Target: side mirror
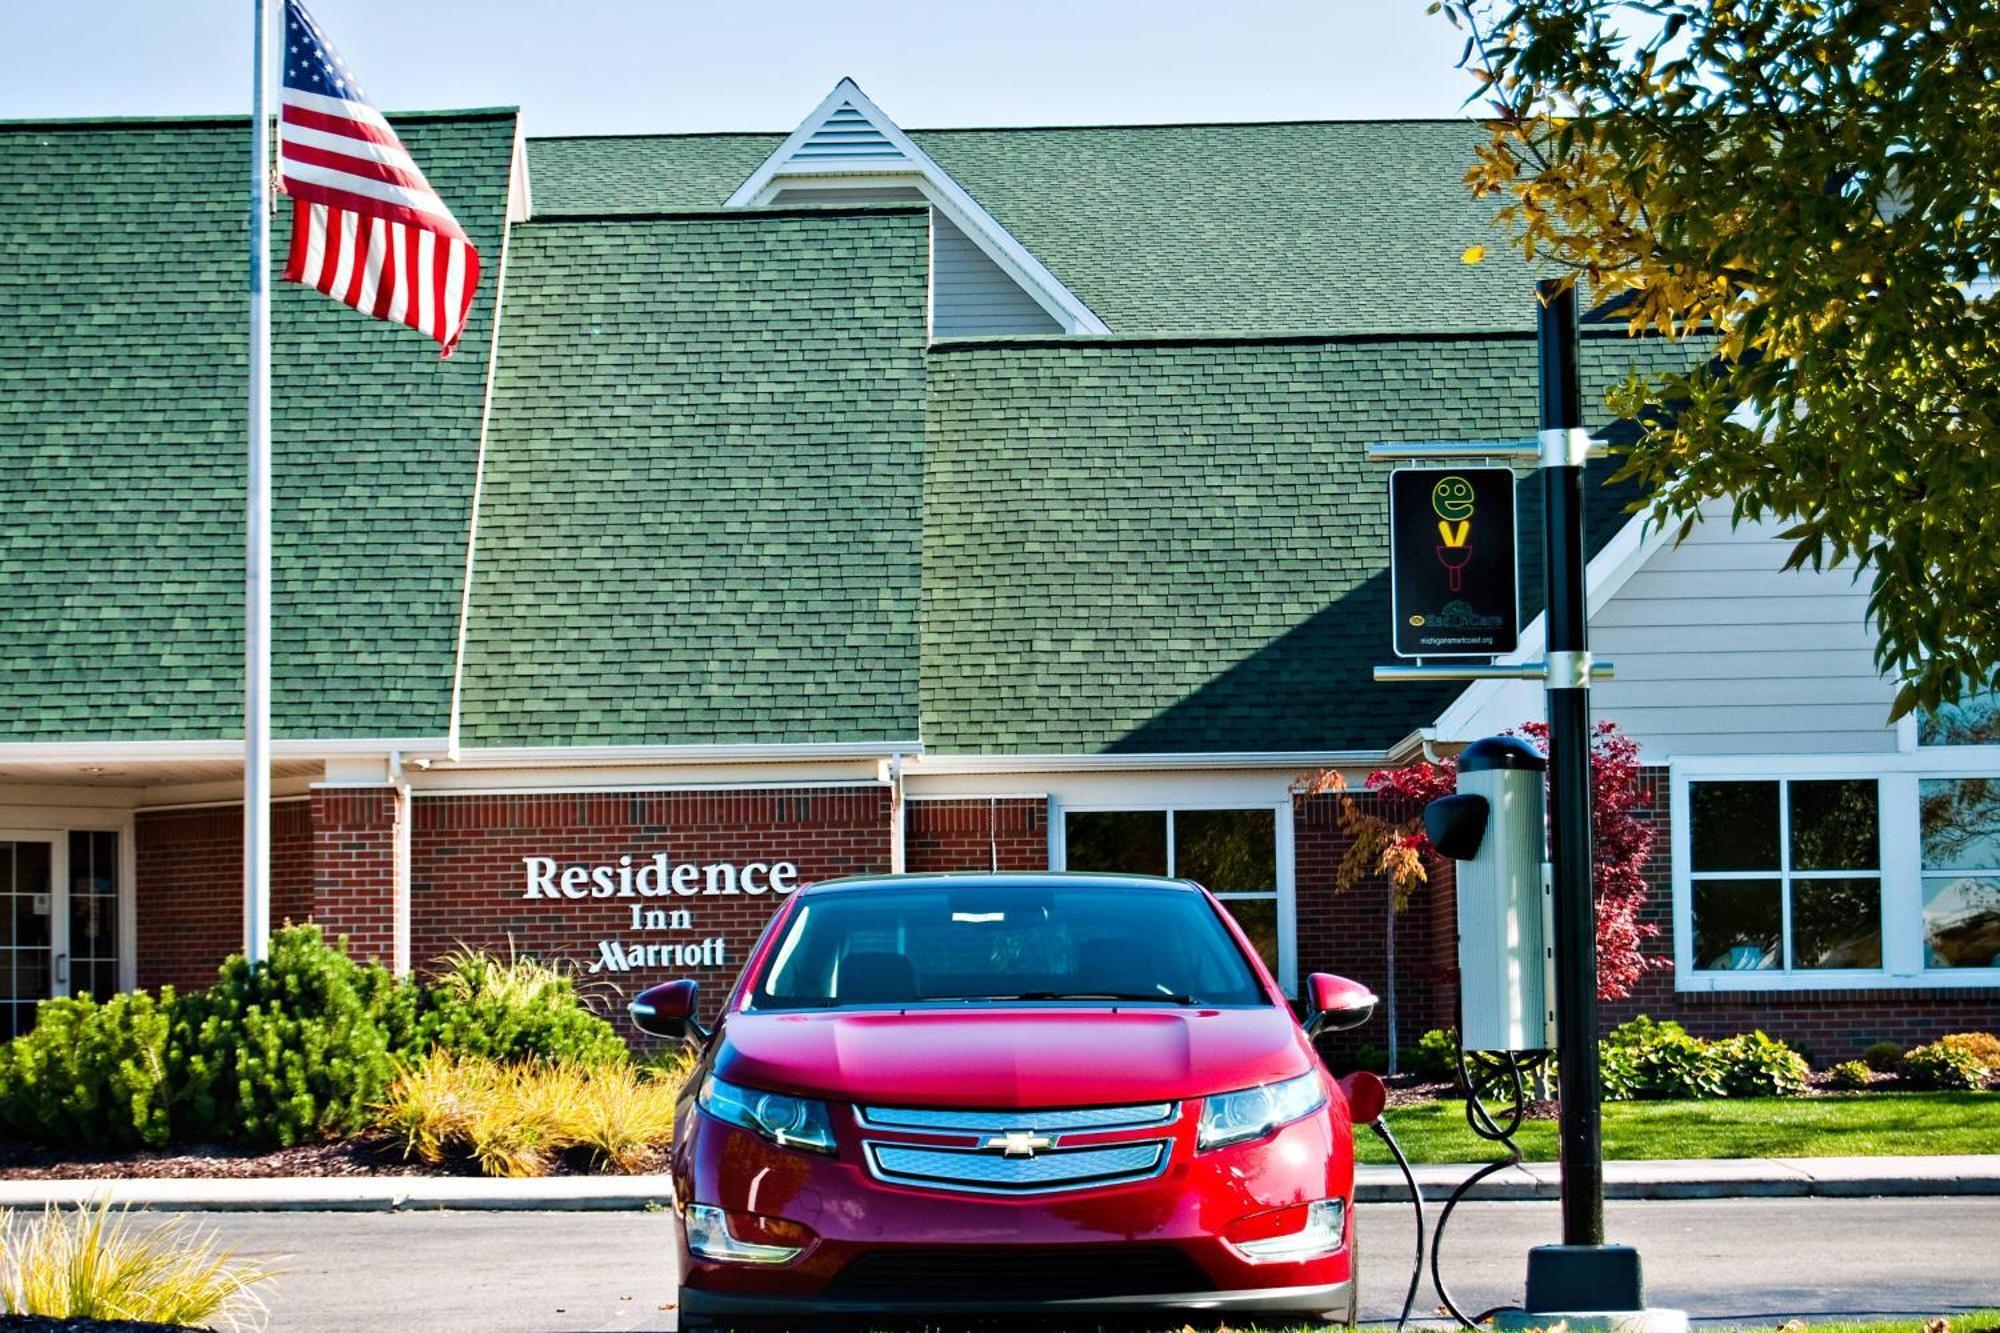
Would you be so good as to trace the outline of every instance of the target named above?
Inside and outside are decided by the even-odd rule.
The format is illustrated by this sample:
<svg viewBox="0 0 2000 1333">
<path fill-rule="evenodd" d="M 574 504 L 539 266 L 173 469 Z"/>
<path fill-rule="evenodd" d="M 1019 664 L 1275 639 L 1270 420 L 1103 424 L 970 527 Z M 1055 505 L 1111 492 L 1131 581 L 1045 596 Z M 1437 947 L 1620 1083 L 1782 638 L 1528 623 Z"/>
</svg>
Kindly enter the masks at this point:
<svg viewBox="0 0 2000 1333">
<path fill-rule="evenodd" d="M 710 1032 L 696 1020 L 698 988 L 694 980 L 685 978 L 649 987 L 629 1001 L 628 1010 L 635 1027 L 648 1035 L 675 1040 L 706 1040 Z"/>
<path fill-rule="evenodd" d="M 1309 1006 L 1305 1027 L 1308 1035 L 1316 1037 L 1325 1032 L 1346 1031 L 1362 1025 L 1372 1017 L 1378 1001 L 1376 995 L 1363 984 L 1334 974 L 1314 973 L 1307 978 L 1306 988 Z"/>
</svg>

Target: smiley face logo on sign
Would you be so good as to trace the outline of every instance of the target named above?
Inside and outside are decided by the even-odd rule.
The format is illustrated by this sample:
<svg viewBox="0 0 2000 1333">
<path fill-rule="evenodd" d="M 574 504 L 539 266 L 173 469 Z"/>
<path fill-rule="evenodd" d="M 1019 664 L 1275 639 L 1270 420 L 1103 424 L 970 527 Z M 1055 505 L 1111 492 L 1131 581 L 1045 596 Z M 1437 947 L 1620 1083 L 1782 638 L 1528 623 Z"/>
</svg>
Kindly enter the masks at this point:
<svg viewBox="0 0 2000 1333">
<path fill-rule="evenodd" d="M 1432 490 L 1431 501 L 1434 510 L 1439 517 L 1454 523 L 1469 519 L 1475 510 L 1474 489 L 1469 479 L 1455 475 L 1447 475 L 1439 480 Z"/>
</svg>

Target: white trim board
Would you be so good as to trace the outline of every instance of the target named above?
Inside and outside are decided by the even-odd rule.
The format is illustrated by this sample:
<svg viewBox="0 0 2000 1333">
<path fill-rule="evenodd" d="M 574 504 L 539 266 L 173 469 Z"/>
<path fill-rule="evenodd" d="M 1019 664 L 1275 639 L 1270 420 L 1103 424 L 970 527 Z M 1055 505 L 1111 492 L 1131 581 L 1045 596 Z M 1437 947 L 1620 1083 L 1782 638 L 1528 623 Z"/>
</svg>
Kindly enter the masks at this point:
<svg viewBox="0 0 2000 1333">
<path fill-rule="evenodd" d="M 910 775 L 1157 771 L 1242 770 L 1260 769 L 1302 771 L 1319 768 L 1380 768 L 1389 760 L 1388 752 L 1377 750 L 1346 751 L 1101 753 L 1087 754 L 922 754 L 907 760 L 905 771 Z"/>
<path fill-rule="evenodd" d="M 136 740 L 120 741 L 0 742 L 0 763 L 38 763 L 84 765 L 111 762 L 132 763 L 240 759 L 245 755 L 242 740 Z M 273 758 L 299 759 L 345 755 L 385 755 L 399 750 L 407 754 L 444 753 L 447 739 L 441 737 L 309 739 L 275 739 L 271 746 Z"/>
<path fill-rule="evenodd" d="M 524 134 L 517 118 L 514 153 L 510 161 L 509 211 L 503 227 L 494 285 L 492 325 L 480 408 L 472 492 L 470 500 L 448 711 L 447 753 L 455 757 L 459 751 L 466 656 L 476 571 L 476 553 L 493 403 L 499 362 L 512 224 L 529 216 L 532 206 L 528 186 Z M 515 216 L 515 193 L 518 185 L 520 216 Z"/>
<path fill-rule="evenodd" d="M 842 188 L 887 183 L 914 186 L 1068 333 L 1108 334 L 1110 330 L 1091 310 L 866 96 L 852 78 L 842 78 L 822 102 L 725 201 L 726 208 L 766 204 L 781 188 Z M 826 138 L 846 139 L 847 146 L 827 147 Z"/>
<path fill-rule="evenodd" d="M 887 759 L 898 755 L 913 756 L 921 753 L 921 742 L 914 740 L 884 740 L 859 742 L 824 742 L 658 745 L 537 746 L 462 748 L 457 756 L 447 761 L 414 763 L 417 771 L 438 774 L 459 770 L 502 768 L 536 768 L 725 762 L 772 763 L 850 759 Z"/>
</svg>

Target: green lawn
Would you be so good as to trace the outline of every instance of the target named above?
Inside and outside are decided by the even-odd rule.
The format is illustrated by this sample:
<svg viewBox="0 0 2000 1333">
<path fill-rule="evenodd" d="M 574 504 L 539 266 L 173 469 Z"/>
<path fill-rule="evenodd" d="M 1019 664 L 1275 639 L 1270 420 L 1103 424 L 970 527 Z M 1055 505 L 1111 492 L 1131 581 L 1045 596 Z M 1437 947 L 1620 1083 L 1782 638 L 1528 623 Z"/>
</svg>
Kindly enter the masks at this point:
<svg viewBox="0 0 2000 1333">
<path fill-rule="evenodd" d="M 1605 1157 L 1614 1160 L 2000 1153 L 2000 1092 L 1955 1093 L 1873 1093 L 1809 1098 L 1607 1103 L 1604 1108 Z M 1498 1149 L 1469 1132 L 1461 1102 L 1447 1101 L 1390 1110 L 1384 1118 L 1413 1163 L 1493 1160 Z M 1516 1137 L 1528 1161 L 1555 1161 L 1556 1129 L 1554 1121 L 1531 1121 Z M 1390 1163 L 1386 1148 L 1371 1132 L 1356 1135 L 1360 1161 Z"/>
</svg>

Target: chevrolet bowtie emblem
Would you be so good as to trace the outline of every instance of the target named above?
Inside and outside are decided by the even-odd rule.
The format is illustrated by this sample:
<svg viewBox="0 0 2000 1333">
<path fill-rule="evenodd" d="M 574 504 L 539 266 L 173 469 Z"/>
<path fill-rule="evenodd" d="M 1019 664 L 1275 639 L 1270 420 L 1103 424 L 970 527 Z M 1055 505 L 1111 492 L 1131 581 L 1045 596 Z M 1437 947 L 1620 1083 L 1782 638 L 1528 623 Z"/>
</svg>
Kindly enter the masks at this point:
<svg viewBox="0 0 2000 1333">
<path fill-rule="evenodd" d="M 1034 1134 L 1028 1131 L 1014 1131 L 989 1138 L 983 1146 L 986 1151 L 999 1150 L 1003 1156 L 1011 1158 L 1031 1157 L 1040 1149 L 1051 1147 L 1054 1143 L 1051 1138 Z"/>
</svg>

